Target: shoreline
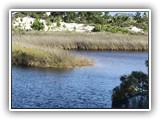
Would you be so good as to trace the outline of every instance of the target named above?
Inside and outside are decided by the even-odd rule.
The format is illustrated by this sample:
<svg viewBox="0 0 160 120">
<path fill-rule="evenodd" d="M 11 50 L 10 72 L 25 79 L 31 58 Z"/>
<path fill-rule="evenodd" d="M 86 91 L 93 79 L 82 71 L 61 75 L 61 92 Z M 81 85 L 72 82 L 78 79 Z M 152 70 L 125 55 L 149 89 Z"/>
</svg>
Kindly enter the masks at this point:
<svg viewBox="0 0 160 120">
<path fill-rule="evenodd" d="M 93 61 L 91 59 L 78 55 L 73 54 L 64 50 L 55 49 L 49 50 L 45 50 L 34 48 L 30 48 L 22 46 L 14 45 L 13 44 L 12 51 L 12 64 L 14 65 L 18 65 L 30 67 L 50 68 L 70 68 L 86 66 L 93 65 Z"/>
<path fill-rule="evenodd" d="M 12 42 L 18 44 L 26 46 L 49 48 L 56 48 L 66 50 L 117 50 L 136 51 L 147 51 L 148 49 L 148 36 L 144 35 L 133 35 L 114 33 L 115 34 L 109 33 L 100 32 L 98 33 L 87 33 L 67 32 L 42 32 L 38 33 L 34 32 L 27 32 L 24 34 L 17 34 L 17 33 L 12 35 Z"/>
<path fill-rule="evenodd" d="M 71 53 L 70 50 L 73 51 L 73 50 L 80 51 L 115 51 L 146 52 L 148 51 L 148 43 L 147 36 L 143 35 L 130 35 L 115 33 L 114 34 L 110 33 L 87 33 L 65 32 L 41 32 L 37 33 L 33 32 L 26 32 L 25 34 L 15 33 L 12 36 L 12 64 L 22 65 L 35 67 L 50 68 L 69 68 L 80 67 L 84 66 L 93 65 L 93 61 L 91 59 L 76 55 Z"/>
</svg>

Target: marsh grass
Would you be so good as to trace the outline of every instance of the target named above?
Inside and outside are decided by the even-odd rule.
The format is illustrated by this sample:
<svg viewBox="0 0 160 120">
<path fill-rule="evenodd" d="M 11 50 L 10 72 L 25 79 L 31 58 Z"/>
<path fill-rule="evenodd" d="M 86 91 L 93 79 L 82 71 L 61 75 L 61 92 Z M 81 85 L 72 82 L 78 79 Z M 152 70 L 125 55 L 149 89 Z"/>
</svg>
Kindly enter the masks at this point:
<svg viewBox="0 0 160 120">
<path fill-rule="evenodd" d="M 88 33 L 66 32 L 40 32 L 30 31 L 32 32 L 14 33 L 12 35 L 12 64 L 18 65 L 48 68 L 70 68 L 79 66 L 83 66 L 92 65 L 93 61 L 87 58 L 81 57 L 83 56 L 78 56 L 70 53 L 68 50 L 117 50 L 138 51 L 147 51 L 148 49 L 148 40 L 147 36 L 143 35 L 131 35 L 107 33 Z"/>
<path fill-rule="evenodd" d="M 54 49 L 43 49 L 30 47 L 26 47 L 22 45 L 17 45 L 13 44 L 12 47 L 12 64 L 18 65 L 29 66 L 35 67 L 52 68 L 70 68 L 79 66 L 83 66 L 92 65 L 93 63 L 93 61 L 89 59 L 85 58 L 81 56 L 77 56 L 70 53 L 66 51 L 53 48 Z"/>
<path fill-rule="evenodd" d="M 53 48 L 55 47 L 60 49 L 69 50 L 117 50 L 136 51 L 147 51 L 148 49 L 148 36 L 146 35 L 132 35 L 122 34 L 114 33 L 116 34 L 110 33 L 101 32 L 99 33 L 87 33 L 67 32 L 35 32 L 31 31 L 33 32 L 27 32 L 23 34 L 15 33 L 13 34 L 12 39 L 15 44 L 31 45 L 42 47 Z"/>
</svg>

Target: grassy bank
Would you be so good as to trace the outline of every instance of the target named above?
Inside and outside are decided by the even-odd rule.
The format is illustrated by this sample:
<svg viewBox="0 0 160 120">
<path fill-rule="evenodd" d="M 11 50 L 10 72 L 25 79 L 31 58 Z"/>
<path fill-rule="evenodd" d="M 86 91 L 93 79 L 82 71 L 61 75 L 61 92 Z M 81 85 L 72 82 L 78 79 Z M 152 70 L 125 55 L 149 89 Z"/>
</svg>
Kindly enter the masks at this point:
<svg viewBox="0 0 160 120">
<path fill-rule="evenodd" d="M 42 47 L 53 48 L 55 47 L 60 49 L 71 50 L 118 50 L 137 51 L 147 51 L 148 49 L 148 36 L 146 35 L 132 35 L 122 34 L 114 33 L 116 34 L 110 33 L 86 33 L 66 32 L 37 32 L 31 31 L 33 32 L 27 32 L 23 34 L 15 33 L 13 34 L 12 41 L 16 44 L 22 44 L 25 46 L 33 46 Z"/>
<path fill-rule="evenodd" d="M 89 59 L 85 58 L 81 56 L 74 55 L 67 51 L 68 50 L 117 50 L 138 51 L 147 51 L 148 49 L 148 40 L 147 36 L 143 35 L 136 35 L 138 36 L 132 35 L 119 34 L 103 33 L 87 33 L 65 32 L 39 32 L 31 31 L 33 32 L 17 33 L 13 33 L 12 36 L 12 64 L 18 65 L 29 66 L 38 67 L 63 68 L 67 68 L 79 66 L 83 66 L 92 65 L 93 63 L 94 62 Z"/>
<path fill-rule="evenodd" d="M 80 66 L 92 65 L 93 63 L 94 62 L 86 58 L 79 56 L 74 55 L 66 51 L 53 48 L 54 49 L 49 49 L 45 48 L 41 49 L 42 48 L 25 47 L 22 45 L 17 45 L 13 44 L 12 47 L 12 64 L 19 65 L 27 66 L 38 67 L 55 68 L 68 68 Z"/>
</svg>

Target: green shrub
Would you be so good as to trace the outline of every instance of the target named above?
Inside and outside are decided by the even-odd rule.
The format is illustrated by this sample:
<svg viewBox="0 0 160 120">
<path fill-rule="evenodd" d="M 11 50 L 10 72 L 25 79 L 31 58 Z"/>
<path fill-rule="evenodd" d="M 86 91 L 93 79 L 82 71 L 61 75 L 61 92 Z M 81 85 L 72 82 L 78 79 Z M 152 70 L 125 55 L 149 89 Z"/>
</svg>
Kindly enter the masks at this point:
<svg viewBox="0 0 160 120">
<path fill-rule="evenodd" d="M 113 89 L 112 100 L 112 107 L 115 108 L 128 108 L 132 107 L 137 108 L 148 108 L 149 104 L 148 103 L 148 98 L 149 94 L 148 89 L 149 89 L 148 75 L 140 71 L 134 71 L 129 75 L 124 75 L 120 77 L 121 82 L 120 86 L 118 86 Z M 134 100 L 138 96 L 139 98 L 139 100 L 135 101 Z M 148 62 L 147 60 L 146 65 L 148 68 Z M 131 104 L 130 105 L 130 106 L 127 105 Z M 129 102 L 130 99 L 130 104 Z M 132 102 L 134 101 L 134 103 Z"/>
<path fill-rule="evenodd" d="M 93 28 L 92 32 L 99 32 L 103 30 L 102 25 L 100 24 L 96 24 L 94 30 Z"/>
<path fill-rule="evenodd" d="M 51 22 L 49 20 L 46 24 L 47 26 L 51 26 Z"/>
<path fill-rule="evenodd" d="M 19 17 L 22 18 L 26 16 L 20 13 L 16 13 L 14 16 L 17 18 Z"/>
<path fill-rule="evenodd" d="M 41 23 L 37 18 L 31 26 L 32 29 L 34 30 L 38 30 L 39 31 L 44 29 L 44 25 L 42 21 Z"/>
<path fill-rule="evenodd" d="M 93 28 L 92 32 L 99 32 L 104 31 L 114 33 L 121 33 L 126 34 L 124 33 L 130 34 L 130 31 L 127 30 L 123 28 L 116 26 L 106 25 L 96 24 L 94 30 Z"/>
<path fill-rule="evenodd" d="M 60 21 L 57 21 L 57 27 L 60 27 L 61 25 Z"/>
</svg>

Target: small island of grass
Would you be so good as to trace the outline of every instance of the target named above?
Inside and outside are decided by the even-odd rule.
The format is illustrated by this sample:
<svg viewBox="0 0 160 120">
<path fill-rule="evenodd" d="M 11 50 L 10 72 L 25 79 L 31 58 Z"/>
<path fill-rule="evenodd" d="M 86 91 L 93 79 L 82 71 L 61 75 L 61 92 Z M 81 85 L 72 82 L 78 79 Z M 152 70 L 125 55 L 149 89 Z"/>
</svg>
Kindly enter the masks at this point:
<svg viewBox="0 0 160 120">
<path fill-rule="evenodd" d="M 87 58 L 85 58 L 81 56 L 75 55 L 63 50 L 57 49 L 46 49 L 30 48 L 22 46 L 17 45 L 13 45 L 12 48 L 12 64 L 17 65 L 30 66 L 34 67 L 51 68 L 68 68 L 84 66 L 91 65 L 93 64 L 93 61 Z"/>
</svg>

